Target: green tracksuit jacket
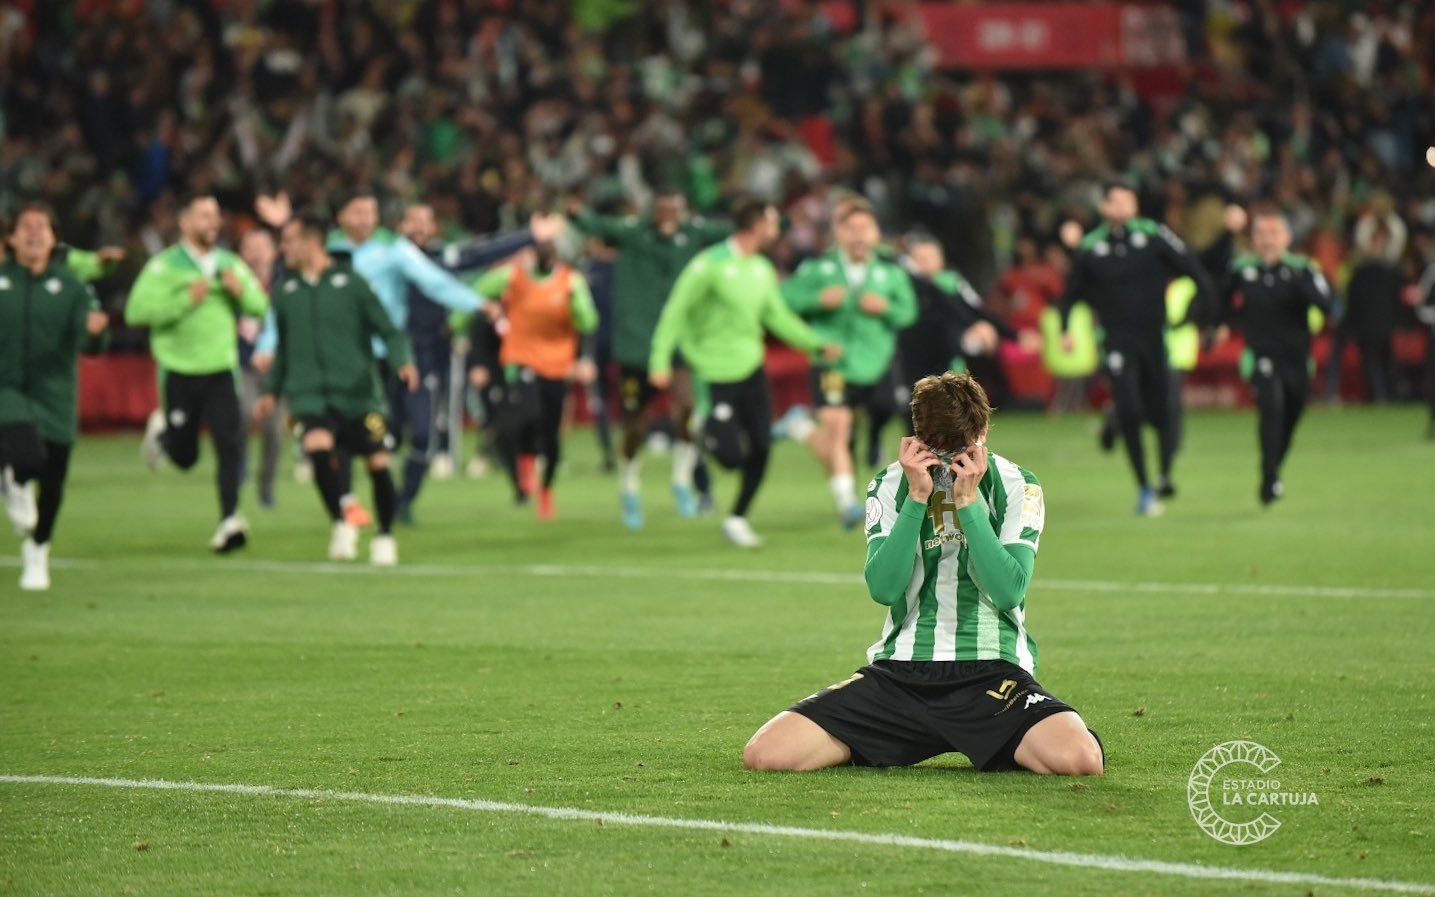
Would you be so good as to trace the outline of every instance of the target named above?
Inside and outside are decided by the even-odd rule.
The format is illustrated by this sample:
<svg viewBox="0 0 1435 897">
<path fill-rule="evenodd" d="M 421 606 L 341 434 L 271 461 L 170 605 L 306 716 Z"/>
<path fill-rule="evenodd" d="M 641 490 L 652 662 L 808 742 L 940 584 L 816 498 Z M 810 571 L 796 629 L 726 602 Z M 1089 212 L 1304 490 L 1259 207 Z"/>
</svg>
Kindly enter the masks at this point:
<svg viewBox="0 0 1435 897">
<path fill-rule="evenodd" d="M 729 240 L 701 252 L 680 275 L 664 308 L 652 341 L 649 372 L 671 373 L 674 348 L 680 349 L 693 371 L 706 382 L 733 383 L 747 379 L 764 363 L 764 328 L 792 346 L 812 352 L 826 343 L 786 306 L 781 297 L 775 268 L 762 254 L 741 255 Z"/>
<path fill-rule="evenodd" d="M 216 269 L 203 300 L 197 305 L 190 300 L 190 284 L 206 276 L 185 246 L 176 244 L 150 259 L 131 288 L 125 311 L 125 321 L 132 326 L 150 327 L 151 352 L 162 370 L 194 376 L 234 370 L 238 363 L 236 326 L 239 315 L 264 318 L 269 303 L 259 280 L 237 255 L 224 249 L 215 248 Z M 239 298 L 231 297 L 220 276 L 225 270 L 233 270 L 242 288 Z"/>
<path fill-rule="evenodd" d="M 406 336 L 399 331 L 366 281 L 345 264 L 334 263 L 312 283 L 293 270 L 273 288 L 273 310 L 278 342 L 273 365 L 264 385 L 265 393 L 284 396 L 293 415 L 300 417 L 334 413 L 348 420 L 386 411 L 373 346 L 375 336 L 384 342 L 389 363 L 398 368 L 411 361 L 411 353 Z"/>
<path fill-rule="evenodd" d="M 598 216 L 585 211 L 574 218 L 573 223 L 584 232 L 605 242 L 619 250 L 614 277 L 613 302 L 613 357 L 622 365 L 642 369 L 648 364 L 654 332 L 661 313 L 678 276 L 699 251 L 727 237 L 731 227 L 694 218 L 684 222 L 672 237 L 663 237 L 649 218 L 618 218 Z"/>
<path fill-rule="evenodd" d="M 99 306 L 92 293 L 64 264 L 53 260 L 38 276 L 13 260 L 0 262 L 0 424 L 35 423 L 45 441 L 71 445 L 77 437 L 77 355 L 89 340 L 86 328 L 87 313 Z"/>
<path fill-rule="evenodd" d="M 895 352 L 897 332 L 909 326 L 916 320 L 918 308 L 910 278 L 903 269 L 874 255 L 867 262 L 863 283 L 848 283 L 840 255 L 834 251 L 803 262 L 782 288 L 783 296 L 789 306 L 806 320 L 814 331 L 826 341 L 840 344 L 845 352 L 835 367 L 848 382 L 859 385 L 876 384 L 890 369 Z M 875 316 L 858 309 L 859 298 L 866 293 L 872 293 L 886 299 L 888 306 L 884 314 Z M 819 295 L 831 285 L 846 289 L 842 304 L 834 309 L 824 309 Z"/>
</svg>

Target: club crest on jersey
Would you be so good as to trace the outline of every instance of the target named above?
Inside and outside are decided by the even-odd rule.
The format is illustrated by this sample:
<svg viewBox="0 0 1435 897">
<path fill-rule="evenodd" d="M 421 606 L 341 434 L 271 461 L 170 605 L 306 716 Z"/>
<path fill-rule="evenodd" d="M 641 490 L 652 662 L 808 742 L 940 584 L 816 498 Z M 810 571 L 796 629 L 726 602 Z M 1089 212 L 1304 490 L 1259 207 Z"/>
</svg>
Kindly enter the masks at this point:
<svg viewBox="0 0 1435 897">
<path fill-rule="evenodd" d="M 1144 248 L 1147 244 L 1148 240 L 1145 234 L 1138 231 L 1131 236 L 1131 245 L 1136 248 Z"/>
<path fill-rule="evenodd" d="M 882 505 L 878 498 L 874 496 L 867 499 L 865 505 L 865 516 L 866 526 L 869 528 L 875 525 L 880 521 L 882 514 Z"/>
<path fill-rule="evenodd" d="M 59 279 L 53 277 L 45 282 L 45 289 L 52 294 L 57 294 L 61 291 L 62 285 Z"/>
<path fill-rule="evenodd" d="M 0 277 L 0 289 L 7 290 L 11 288 L 11 282 L 8 277 Z"/>
<path fill-rule="evenodd" d="M 1258 276 L 1257 271 L 1253 268 L 1245 268 L 1243 272 L 1243 278 L 1249 282 L 1254 282 Z"/>
<path fill-rule="evenodd" d="M 1093 248 L 1093 252 L 1095 255 L 1103 257 L 1109 254 L 1110 250 L 1109 244 L 1105 241 L 1099 241 Z"/>
<path fill-rule="evenodd" d="M 333 286 L 341 288 L 347 285 L 349 279 L 347 275 L 343 273 L 337 273 L 330 279 Z"/>
</svg>

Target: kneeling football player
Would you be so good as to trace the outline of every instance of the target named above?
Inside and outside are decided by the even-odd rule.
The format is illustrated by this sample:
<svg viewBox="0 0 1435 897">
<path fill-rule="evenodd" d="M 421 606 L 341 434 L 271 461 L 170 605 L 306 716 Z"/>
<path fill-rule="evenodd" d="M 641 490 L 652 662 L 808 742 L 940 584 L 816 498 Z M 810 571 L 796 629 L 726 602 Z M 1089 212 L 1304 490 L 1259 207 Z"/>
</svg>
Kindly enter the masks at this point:
<svg viewBox="0 0 1435 897">
<path fill-rule="evenodd" d="M 396 492 L 389 466 L 393 442 L 385 422 L 385 406 L 373 348 L 374 339 L 382 339 L 399 378 L 413 391 L 419 380 L 405 336 L 395 326 L 366 281 L 348 265 L 339 263 L 325 250 L 326 225 L 321 219 L 299 217 L 286 224 L 281 235 L 281 248 L 289 274 L 273 288 L 272 303 L 278 340 L 273 363 L 254 414 L 261 419 L 273 413 L 277 397 L 282 395 L 303 427 L 302 447 L 312 462 L 314 481 L 332 521 L 329 557 L 336 561 L 356 558 L 358 530 L 345 520 L 341 508 L 342 486 L 336 459 L 336 446 L 367 459 L 380 531 L 370 545 L 370 562 L 387 567 L 397 563 L 397 548 L 391 532 L 396 510 Z"/>
<path fill-rule="evenodd" d="M 1097 775 L 1104 771 L 1103 745 L 1073 708 L 1050 693 L 1034 679 L 1038 651 L 1025 626 L 1025 599 L 1044 522 L 1042 487 L 1031 473 L 985 448 L 991 408 L 983 388 L 967 374 L 946 373 L 917 381 L 910 399 L 915 435 L 904 439 L 899 460 L 878 474 L 869 486 L 865 518 L 868 543 L 865 578 L 872 599 L 889 609 L 880 639 L 869 650 L 869 663 L 848 679 L 806 698 L 766 723 L 746 744 L 743 761 L 749 769 L 804 771 L 842 765 L 907 766 L 946 752 L 963 752 L 979 771 L 1025 769 L 1044 774 Z"/>
</svg>

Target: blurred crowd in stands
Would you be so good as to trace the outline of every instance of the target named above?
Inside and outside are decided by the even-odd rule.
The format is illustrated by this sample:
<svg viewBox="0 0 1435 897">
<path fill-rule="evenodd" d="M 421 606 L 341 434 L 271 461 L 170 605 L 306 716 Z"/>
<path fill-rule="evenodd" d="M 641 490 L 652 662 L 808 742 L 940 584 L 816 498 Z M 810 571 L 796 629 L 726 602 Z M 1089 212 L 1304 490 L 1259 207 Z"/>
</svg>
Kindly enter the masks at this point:
<svg viewBox="0 0 1435 897">
<path fill-rule="evenodd" d="M 1144 209 L 1199 247 L 1217 238 L 1227 202 L 1274 201 L 1289 215 L 1298 248 L 1315 256 L 1356 309 L 1365 299 L 1350 274 L 1363 264 L 1382 267 L 1369 281 L 1380 327 L 1412 323 L 1413 285 L 1435 258 L 1435 173 L 1425 156 L 1435 137 L 1435 4 L 1277 0 L 1188 0 L 1174 4 L 1186 25 L 1187 59 L 1159 85 L 1149 71 L 980 73 L 937 69 L 912 3 L 636 2 L 632 0 L 287 0 L 23 0 L 0 7 L 0 213 L 26 198 L 45 197 L 60 211 L 61 237 L 77 246 L 127 245 L 130 264 L 103 286 L 112 304 L 145 258 L 173 238 L 173 198 L 181 189 L 212 189 L 240 229 L 257 193 L 281 190 L 320 210 L 346 185 L 371 182 L 383 193 L 388 220 L 406 200 L 429 199 L 450 233 L 483 233 L 522 225 L 535 208 L 559 209 L 574 193 L 599 210 L 642 210 L 657 185 L 679 185 L 699 211 L 718 214 L 739 193 L 776 200 L 791 223 L 775 255 L 784 268 L 826 246 L 832 189 L 856 188 L 872 202 L 889 233 L 930 232 L 945 245 L 949 259 L 1021 324 L 1058 288 L 1064 256 L 1057 229 L 1069 217 L 1089 222 L 1101 177 L 1119 175 L 1139 186 Z M 832 11 L 850 6 L 855 28 L 837 28 Z M 1406 291 L 1389 305 L 1392 281 Z"/>
</svg>

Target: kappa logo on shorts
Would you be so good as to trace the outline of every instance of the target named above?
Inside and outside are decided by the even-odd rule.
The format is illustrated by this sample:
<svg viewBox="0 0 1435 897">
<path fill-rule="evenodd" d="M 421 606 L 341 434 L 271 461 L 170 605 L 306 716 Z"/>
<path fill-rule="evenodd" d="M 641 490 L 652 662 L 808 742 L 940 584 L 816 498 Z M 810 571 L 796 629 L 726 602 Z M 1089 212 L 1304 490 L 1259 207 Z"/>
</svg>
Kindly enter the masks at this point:
<svg viewBox="0 0 1435 897">
<path fill-rule="evenodd" d="M 177 428 L 181 428 L 185 426 L 188 419 L 186 414 L 183 409 L 176 408 L 171 410 L 168 416 L 168 422 L 170 426 Z"/>
<path fill-rule="evenodd" d="M 1033 692 L 1028 695 L 1023 709 L 1029 709 L 1033 704 L 1037 704 L 1043 701 L 1050 700 L 1048 695 Z"/>
</svg>

